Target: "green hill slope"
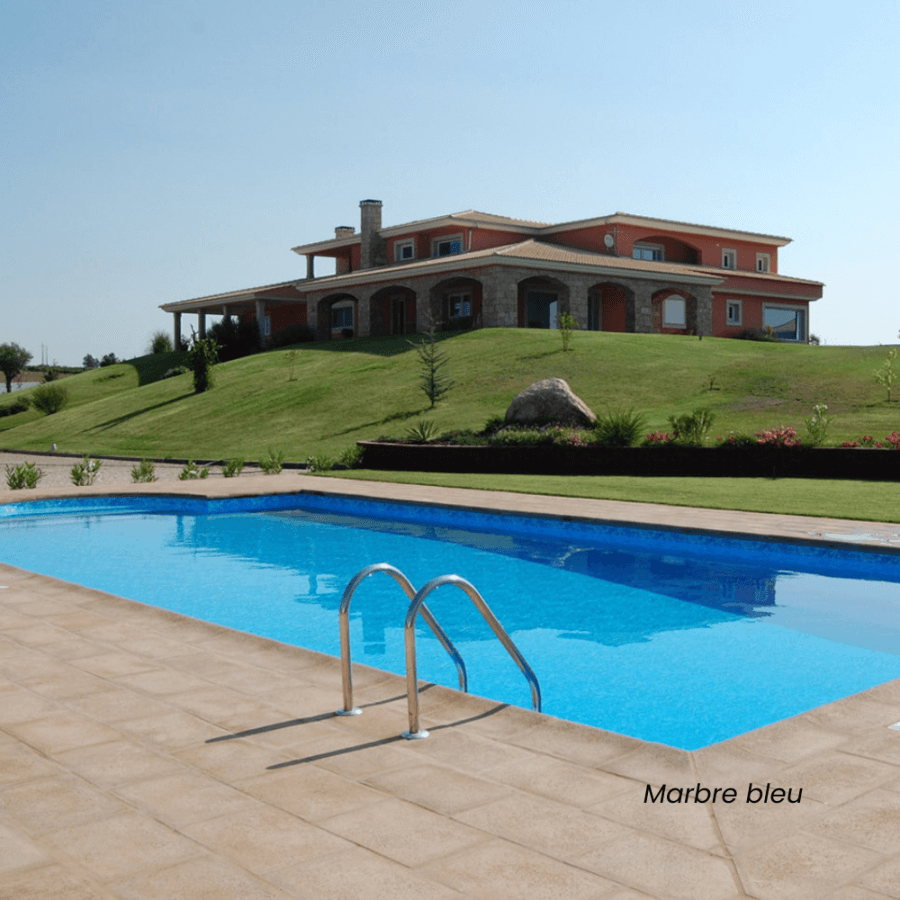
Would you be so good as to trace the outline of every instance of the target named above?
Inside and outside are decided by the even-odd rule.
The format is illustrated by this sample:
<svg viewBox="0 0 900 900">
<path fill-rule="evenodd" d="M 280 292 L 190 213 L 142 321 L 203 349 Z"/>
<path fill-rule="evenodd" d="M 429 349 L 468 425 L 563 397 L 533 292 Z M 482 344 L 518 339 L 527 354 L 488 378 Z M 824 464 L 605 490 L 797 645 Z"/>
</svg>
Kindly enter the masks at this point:
<svg viewBox="0 0 900 900">
<path fill-rule="evenodd" d="M 256 460 L 270 448 L 283 450 L 289 460 L 303 460 L 310 454 L 336 454 L 358 440 L 387 435 L 402 436 L 410 424 L 421 418 L 433 419 L 439 430 L 480 428 L 490 416 L 502 414 L 515 394 L 539 378 L 563 377 L 597 414 L 609 408 L 634 408 L 647 414 L 649 430 L 666 427 L 667 416 L 707 405 L 717 414 L 713 434 L 756 431 L 786 423 L 801 430 L 815 402 L 825 402 L 834 418 L 830 442 L 900 430 L 900 402 L 886 403 L 886 392 L 871 376 L 887 355 L 884 347 L 821 347 L 673 336 L 580 332 L 573 335 L 571 352 L 563 353 L 558 332 L 489 329 L 445 336 L 441 344 L 449 359 L 445 372 L 457 385 L 432 411 L 418 385 L 419 359 L 403 338 L 373 338 L 299 346 L 295 353 L 281 349 L 216 366 L 216 387 L 206 394 L 194 395 L 190 375 L 155 381 L 166 369 L 184 362 L 178 354 L 151 357 L 66 378 L 72 401 L 64 411 L 45 418 L 33 410 L 0 419 L 0 447 L 45 450 L 55 441 L 60 451 L 131 456 L 217 458 L 240 456 Z M 0 409 L 15 399 L 2 395 Z"/>
</svg>

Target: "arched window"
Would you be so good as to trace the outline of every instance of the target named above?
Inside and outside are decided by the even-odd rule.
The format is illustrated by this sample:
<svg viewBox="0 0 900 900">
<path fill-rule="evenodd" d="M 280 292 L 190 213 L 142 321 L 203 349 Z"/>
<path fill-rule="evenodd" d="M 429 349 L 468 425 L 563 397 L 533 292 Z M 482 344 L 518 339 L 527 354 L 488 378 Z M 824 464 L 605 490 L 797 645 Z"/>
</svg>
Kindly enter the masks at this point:
<svg viewBox="0 0 900 900">
<path fill-rule="evenodd" d="M 686 328 L 686 302 L 684 298 L 677 295 L 670 295 L 663 300 L 663 305 L 662 328 Z"/>
</svg>

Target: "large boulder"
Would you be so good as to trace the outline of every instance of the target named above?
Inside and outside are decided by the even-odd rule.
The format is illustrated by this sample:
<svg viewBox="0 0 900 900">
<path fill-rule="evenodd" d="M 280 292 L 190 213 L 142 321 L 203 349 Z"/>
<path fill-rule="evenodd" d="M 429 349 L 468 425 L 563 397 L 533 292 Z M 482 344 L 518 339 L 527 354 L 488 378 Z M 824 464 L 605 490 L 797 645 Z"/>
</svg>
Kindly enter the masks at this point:
<svg viewBox="0 0 900 900">
<path fill-rule="evenodd" d="M 571 389 L 565 380 L 558 378 L 547 378 L 532 384 L 515 397 L 506 412 L 505 419 L 507 423 L 528 424 L 537 424 L 553 421 L 571 425 L 592 426 L 597 418 L 592 411 Z"/>
</svg>

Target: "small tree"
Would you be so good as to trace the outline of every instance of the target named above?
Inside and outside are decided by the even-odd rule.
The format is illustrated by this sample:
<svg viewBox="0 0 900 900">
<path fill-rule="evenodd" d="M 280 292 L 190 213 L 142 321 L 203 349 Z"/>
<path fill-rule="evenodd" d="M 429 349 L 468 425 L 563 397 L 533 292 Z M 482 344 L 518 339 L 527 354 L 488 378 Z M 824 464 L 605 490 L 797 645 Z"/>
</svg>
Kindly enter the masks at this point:
<svg viewBox="0 0 900 900">
<path fill-rule="evenodd" d="M 559 314 L 557 322 L 562 342 L 564 352 L 568 352 L 572 331 L 579 327 L 577 322 L 573 316 L 568 312 L 565 311 Z"/>
<path fill-rule="evenodd" d="M 106 367 L 117 364 L 119 360 L 114 353 L 108 353 L 102 357 L 100 363 L 100 367 Z"/>
<path fill-rule="evenodd" d="M 444 396 L 455 386 L 455 382 L 447 377 L 442 371 L 448 360 L 446 352 L 440 348 L 436 335 L 436 328 L 434 323 L 429 322 L 429 326 L 418 341 L 407 341 L 417 352 L 420 362 L 420 388 L 430 400 L 430 408 L 434 408 L 436 402 Z"/>
<path fill-rule="evenodd" d="M 887 358 L 881 367 L 874 372 L 874 378 L 876 382 L 886 388 L 888 403 L 892 401 L 892 389 L 899 376 L 893 365 L 899 353 L 896 348 L 892 348 L 888 351 Z"/>
<path fill-rule="evenodd" d="M 0 370 L 5 375 L 6 389 L 7 393 L 11 393 L 12 380 L 21 373 L 32 359 L 32 355 L 16 343 L 5 343 L 0 345 Z"/>
<path fill-rule="evenodd" d="M 82 364 L 85 369 L 94 369 L 100 367 L 100 362 L 91 354 L 86 354 L 83 359 L 83 363 Z"/>
<path fill-rule="evenodd" d="M 65 387 L 57 383 L 48 383 L 33 389 L 31 398 L 33 407 L 46 415 L 56 414 L 69 403 L 69 393 Z"/>
<path fill-rule="evenodd" d="M 173 351 L 172 341 L 168 333 L 162 330 L 156 330 L 151 336 L 148 343 L 148 353 L 153 355 L 163 353 L 168 353 Z"/>
<path fill-rule="evenodd" d="M 193 373 L 194 387 L 196 393 L 202 393 L 212 388 L 214 382 L 212 368 L 218 360 L 218 349 L 214 337 L 199 338 L 194 334 L 192 346 L 188 354 L 188 362 Z"/>
</svg>

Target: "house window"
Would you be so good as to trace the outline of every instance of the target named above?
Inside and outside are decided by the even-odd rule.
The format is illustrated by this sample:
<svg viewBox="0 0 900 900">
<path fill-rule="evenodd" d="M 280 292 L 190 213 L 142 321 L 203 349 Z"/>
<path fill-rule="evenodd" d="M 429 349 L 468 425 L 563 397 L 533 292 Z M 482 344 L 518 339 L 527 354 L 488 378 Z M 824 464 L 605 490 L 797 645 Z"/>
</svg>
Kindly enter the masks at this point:
<svg viewBox="0 0 900 900">
<path fill-rule="evenodd" d="M 399 241 L 394 244 L 394 251 L 395 261 L 405 261 L 415 259 L 415 244 L 413 240 Z"/>
<path fill-rule="evenodd" d="M 686 303 L 684 298 L 674 295 L 663 300 L 663 319 L 662 323 L 664 328 L 686 328 Z"/>
<path fill-rule="evenodd" d="M 794 307 L 779 307 L 765 305 L 763 312 L 763 325 L 771 327 L 778 340 L 796 342 L 806 342 L 806 309 Z"/>
<path fill-rule="evenodd" d="M 767 273 L 771 271 L 771 256 L 767 253 L 756 253 L 756 271 L 758 272 Z"/>
<path fill-rule="evenodd" d="M 742 302 L 739 300 L 726 300 L 726 306 L 727 310 L 726 317 L 726 323 L 730 326 L 742 326 Z"/>
<path fill-rule="evenodd" d="M 449 314 L 451 319 L 463 317 L 467 317 L 471 315 L 471 295 L 467 293 L 465 294 L 458 294 L 450 295 L 448 299 L 449 303 Z"/>
<path fill-rule="evenodd" d="M 463 244 L 461 235 L 451 237 L 437 239 L 433 241 L 433 248 L 432 257 L 442 257 L 462 253 L 462 248 Z"/>
<path fill-rule="evenodd" d="M 663 261 L 665 257 L 664 247 L 658 244 L 640 243 L 633 244 L 632 259 L 655 261 Z"/>
<path fill-rule="evenodd" d="M 331 326 L 334 330 L 346 328 L 353 328 L 353 308 L 351 304 L 346 306 L 340 306 L 332 307 L 331 314 Z"/>
<path fill-rule="evenodd" d="M 736 256 L 737 258 L 736 250 L 730 249 L 722 249 L 722 268 L 729 269 L 736 269 Z"/>
</svg>

